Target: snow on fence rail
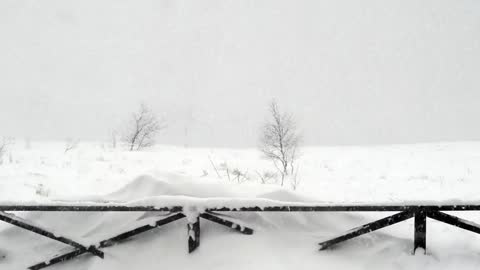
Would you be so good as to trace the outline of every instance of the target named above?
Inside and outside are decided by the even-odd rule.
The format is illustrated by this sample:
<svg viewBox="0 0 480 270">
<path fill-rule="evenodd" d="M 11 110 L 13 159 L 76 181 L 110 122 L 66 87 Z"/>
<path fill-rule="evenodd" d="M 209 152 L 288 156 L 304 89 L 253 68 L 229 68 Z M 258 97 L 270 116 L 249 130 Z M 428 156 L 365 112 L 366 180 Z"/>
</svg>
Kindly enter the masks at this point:
<svg viewBox="0 0 480 270">
<path fill-rule="evenodd" d="M 252 201 L 243 201 L 222 199 L 212 200 L 201 199 L 194 204 L 191 200 L 181 205 L 168 204 L 168 206 L 150 205 L 143 203 L 75 203 L 58 202 L 51 204 L 0 203 L 0 220 L 24 229 L 72 246 L 74 250 L 29 267 L 28 269 L 41 269 L 57 263 L 69 260 L 86 253 L 94 255 L 103 259 L 104 255 L 99 249 L 108 247 L 120 241 L 175 221 L 185 218 L 187 219 L 188 240 L 188 248 L 189 254 L 200 246 L 200 219 L 202 218 L 230 228 L 244 234 L 253 234 L 253 229 L 241 225 L 229 220 L 215 212 L 347 212 L 400 212 L 395 214 L 363 225 L 352 229 L 339 236 L 325 241 L 319 244 L 320 250 L 326 249 L 334 245 L 359 236 L 409 219 L 414 217 L 414 252 L 419 248 L 426 250 L 426 224 L 427 217 L 457 227 L 480 234 L 480 225 L 445 213 L 442 211 L 480 211 L 480 204 L 457 204 L 427 203 L 385 204 L 330 205 L 324 204 L 288 203 L 268 200 Z M 64 211 L 83 212 L 146 212 L 150 211 L 169 212 L 169 216 L 160 218 L 153 223 L 141 226 L 91 245 L 84 245 L 57 233 L 53 233 L 30 222 L 20 218 L 9 212 L 24 211 L 53 211 L 60 212 Z"/>
</svg>

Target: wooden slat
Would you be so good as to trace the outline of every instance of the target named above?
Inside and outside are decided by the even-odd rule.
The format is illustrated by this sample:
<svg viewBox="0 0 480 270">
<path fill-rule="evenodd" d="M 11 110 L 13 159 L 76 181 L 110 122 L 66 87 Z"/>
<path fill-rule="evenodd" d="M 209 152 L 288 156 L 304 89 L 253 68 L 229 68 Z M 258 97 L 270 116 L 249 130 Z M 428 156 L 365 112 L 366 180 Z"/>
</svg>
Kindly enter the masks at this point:
<svg viewBox="0 0 480 270">
<path fill-rule="evenodd" d="M 150 230 L 155 228 L 175 221 L 181 219 L 186 216 L 181 213 L 177 213 L 166 218 L 156 221 L 154 225 L 145 225 L 123 233 L 100 242 L 95 246 L 102 248 L 113 246 L 121 241 L 131 237 Z M 58 263 L 70 260 L 76 257 L 88 252 L 89 251 L 84 249 L 80 248 L 67 253 L 56 256 L 48 260 L 29 267 L 28 269 L 35 270 L 41 269 L 52 265 Z"/>
<path fill-rule="evenodd" d="M 405 211 L 367 224 L 366 224 L 353 229 L 340 236 L 334 238 L 323 242 L 319 244 L 320 246 L 320 251 L 328 248 L 339 243 L 359 236 L 380 229 L 397 223 L 408 219 L 414 216 L 414 212 L 409 211 Z"/>
<path fill-rule="evenodd" d="M 83 249 L 103 259 L 104 255 L 103 252 L 92 246 L 87 247 L 73 240 L 66 237 L 55 234 L 32 224 L 27 223 L 27 221 L 24 221 L 12 214 L 8 214 L 0 212 L 0 220 L 21 228 L 35 233 L 54 240 L 64 243 L 79 249 Z"/>
<path fill-rule="evenodd" d="M 131 237 L 150 230 L 170 223 L 183 218 L 185 217 L 185 215 L 181 213 L 177 213 L 166 218 L 159 220 L 155 222 L 154 226 L 150 225 L 145 225 L 135 229 L 126 232 L 105 240 L 102 241 L 97 245 L 101 248 L 108 247 L 113 245 L 121 241 Z"/>
<path fill-rule="evenodd" d="M 427 216 L 438 221 L 446 223 L 450 225 L 458 227 L 475 233 L 480 234 L 480 224 L 479 224 L 463 219 L 444 213 L 436 211 L 432 212 L 427 212 Z"/>
<path fill-rule="evenodd" d="M 84 249 L 76 249 L 72 251 L 55 257 L 47 261 L 39 263 L 35 265 L 28 267 L 28 269 L 33 270 L 37 270 L 42 269 L 55 264 L 69 260 L 88 252 Z"/>
<path fill-rule="evenodd" d="M 228 220 L 219 217 L 213 214 L 209 213 L 203 213 L 199 215 L 201 217 L 208 220 L 224 226 L 228 227 L 237 231 L 241 233 L 249 235 L 253 234 L 253 229 L 240 225 Z"/>
<path fill-rule="evenodd" d="M 293 205 L 271 206 L 260 207 L 256 206 L 240 207 L 228 207 L 206 208 L 205 211 L 224 212 L 314 212 L 347 212 L 351 211 L 362 212 L 372 212 L 383 211 L 387 212 L 412 211 L 416 211 L 423 208 L 427 211 L 480 211 L 480 205 L 448 205 L 422 204 L 392 205 L 345 205 L 339 204 L 337 205 Z M 0 205 L 0 211 L 51 211 L 60 212 L 64 211 L 75 212 L 137 212 L 160 211 L 176 213 L 177 212 L 183 212 L 183 206 L 160 207 L 152 206 L 139 206 L 117 205 L 93 205 L 89 206 L 83 205 Z"/>
<path fill-rule="evenodd" d="M 0 205 L 0 211 L 27 211 L 58 212 L 144 212 L 153 211 L 176 212 L 182 212 L 183 207 L 179 206 L 166 207 L 146 206 L 139 206 L 117 205 Z"/>
</svg>

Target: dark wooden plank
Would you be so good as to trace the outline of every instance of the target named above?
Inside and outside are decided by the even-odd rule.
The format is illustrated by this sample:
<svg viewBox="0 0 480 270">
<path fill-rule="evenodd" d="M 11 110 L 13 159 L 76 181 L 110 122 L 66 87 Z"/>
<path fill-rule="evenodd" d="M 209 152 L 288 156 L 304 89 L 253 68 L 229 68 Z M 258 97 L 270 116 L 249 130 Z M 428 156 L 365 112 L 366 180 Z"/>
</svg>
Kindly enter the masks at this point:
<svg viewBox="0 0 480 270">
<path fill-rule="evenodd" d="M 93 246 L 87 247 L 73 240 L 63 236 L 60 236 L 34 225 L 27 223 L 27 221 L 22 220 L 18 217 L 12 214 L 8 214 L 0 212 L 0 220 L 21 228 L 29 231 L 43 236 L 69 245 L 79 249 L 84 249 L 89 252 L 103 259 L 104 255 L 102 251 L 99 250 Z"/>
<path fill-rule="evenodd" d="M 420 205 L 331 205 L 309 206 L 298 206 L 294 205 L 290 206 L 277 206 L 255 207 L 244 207 L 232 208 L 228 207 L 210 208 L 206 210 L 213 212 L 389 212 L 412 211 L 416 211 L 420 209 L 424 209 L 430 211 L 480 211 L 480 205 L 424 205 L 418 204 Z"/>
<path fill-rule="evenodd" d="M 185 217 L 182 213 L 178 213 L 162 219 L 155 222 L 154 226 L 150 225 L 145 225 L 123 233 L 108 239 L 99 242 L 96 246 L 102 248 L 113 246 L 121 241 L 131 237 L 150 230 L 155 228 L 175 221 L 181 219 Z M 85 253 L 90 252 L 83 248 L 79 248 L 67 253 L 56 256 L 47 261 L 39 263 L 28 268 L 28 269 L 35 270 L 41 269 L 52 265 L 58 263 L 67 261 L 72 259 Z"/>
<path fill-rule="evenodd" d="M 111 246 L 121 241 L 136 235 L 170 223 L 183 218 L 185 217 L 185 215 L 181 213 L 177 213 L 166 218 L 164 218 L 155 222 L 154 226 L 148 224 L 137 228 L 126 232 L 105 240 L 102 241 L 97 245 L 102 248 Z"/>
<path fill-rule="evenodd" d="M 35 265 L 28 267 L 28 269 L 33 270 L 37 270 L 42 269 L 55 264 L 69 260 L 88 252 L 87 250 L 83 249 L 76 249 L 72 251 L 55 257 L 47 261 L 39 263 Z"/>
<path fill-rule="evenodd" d="M 183 207 L 179 206 L 167 207 L 145 206 L 112 205 L 0 205 L 0 211 L 24 211 L 63 212 L 146 212 L 150 211 L 177 212 L 183 212 Z"/>
<path fill-rule="evenodd" d="M 463 219 L 444 213 L 436 211 L 432 212 L 427 212 L 427 216 L 438 221 L 454 226 L 461 228 L 465 230 L 480 234 L 480 224 L 479 224 Z"/>
<path fill-rule="evenodd" d="M 194 222 L 189 221 L 187 225 L 188 239 L 188 249 L 189 253 L 193 252 L 194 250 L 200 246 L 200 220 L 198 216 Z"/>
<path fill-rule="evenodd" d="M 205 209 L 206 211 L 221 212 L 235 212 L 239 211 L 248 212 L 345 212 L 349 211 L 366 212 L 386 211 L 384 212 L 416 211 L 421 208 L 430 211 L 480 211 L 480 205 L 462 205 L 408 204 L 402 205 L 398 204 L 392 205 L 345 205 L 339 204 L 337 205 L 294 205 L 274 206 L 258 207 L 254 206 L 250 207 L 222 207 Z M 77 212 L 145 212 L 150 211 L 179 212 L 183 212 L 183 206 L 178 206 L 167 207 L 145 206 L 109 205 L 93 205 L 89 206 L 83 205 L 0 205 L 0 211 L 60 211 Z"/>
<path fill-rule="evenodd" d="M 228 227 L 237 231 L 241 233 L 249 235 L 253 234 L 253 229 L 240 225 L 228 220 L 219 217 L 214 214 L 210 213 L 203 213 L 199 215 L 201 217 L 208 220 L 221 225 Z"/>
<path fill-rule="evenodd" d="M 397 223 L 408 219 L 414 216 L 414 212 L 408 211 L 403 211 L 405 212 L 398 213 L 394 215 L 386 217 L 382 219 L 363 225 L 353 229 L 340 236 L 334 238 L 323 242 L 319 244 L 320 246 L 320 251 L 328 248 L 339 243 L 359 236 L 380 229 Z"/>
<path fill-rule="evenodd" d="M 418 248 L 422 248 L 426 253 L 426 228 L 427 230 L 426 223 L 426 212 L 422 210 L 415 212 L 414 223 L 414 253 Z"/>
</svg>

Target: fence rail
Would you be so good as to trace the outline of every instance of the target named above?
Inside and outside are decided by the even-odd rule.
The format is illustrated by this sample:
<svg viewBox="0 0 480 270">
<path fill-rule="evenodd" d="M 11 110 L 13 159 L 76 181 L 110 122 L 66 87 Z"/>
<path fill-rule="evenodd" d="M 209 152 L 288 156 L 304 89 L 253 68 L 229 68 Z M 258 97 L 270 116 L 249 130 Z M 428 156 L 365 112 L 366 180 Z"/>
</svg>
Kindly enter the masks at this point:
<svg viewBox="0 0 480 270">
<path fill-rule="evenodd" d="M 136 235 L 187 217 L 186 213 L 190 214 L 187 220 L 188 242 L 188 252 L 192 252 L 200 246 L 200 220 L 204 219 L 247 235 L 255 233 L 253 229 L 241 225 L 216 212 L 400 212 L 352 229 L 341 235 L 325 241 L 319 244 L 319 249 L 323 250 L 348 240 L 409 219 L 414 217 L 414 252 L 419 248 L 426 250 L 427 217 L 432 219 L 476 233 L 480 234 L 480 225 L 451 215 L 443 212 L 454 211 L 480 211 L 480 204 L 438 204 L 372 205 L 294 205 L 252 206 L 222 207 L 205 207 L 201 205 L 194 207 L 203 210 L 192 215 L 192 206 L 172 206 L 168 207 L 146 206 L 112 205 L 18 205 L 0 205 L 0 221 L 6 222 L 10 224 L 72 246 L 73 250 L 29 267 L 28 269 L 35 270 L 72 259 L 83 254 L 89 253 L 103 259 L 104 253 L 98 249 L 109 247 L 118 242 Z M 20 212 L 23 211 L 62 212 L 146 212 L 154 211 L 171 213 L 166 217 L 162 217 L 153 224 L 144 225 L 88 246 L 83 245 L 74 240 L 37 226 L 8 212 Z"/>
<path fill-rule="evenodd" d="M 416 211 L 420 209 L 431 211 L 480 211 L 480 204 L 412 204 L 400 205 L 396 204 L 386 205 L 357 205 L 354 204 L 350 205 L 298 205 L 264 206 L 206 207 L 198 204 L 198 208 L 203 208 L 209 211 L 222 212 L 384 212 L 409 211 Z M 25 205 L 0 205 L 0 211 L 23 211 L 60 212 L 64 211 L 81 212 L 146 212 L 150 211 L 171 212 L 175 213 L 184 211 L 184 206 L 171 206 L 167 207 L 149 206 L 110 205 L 59 205 L 55 204 L 51 205 Z"/>
</svg>

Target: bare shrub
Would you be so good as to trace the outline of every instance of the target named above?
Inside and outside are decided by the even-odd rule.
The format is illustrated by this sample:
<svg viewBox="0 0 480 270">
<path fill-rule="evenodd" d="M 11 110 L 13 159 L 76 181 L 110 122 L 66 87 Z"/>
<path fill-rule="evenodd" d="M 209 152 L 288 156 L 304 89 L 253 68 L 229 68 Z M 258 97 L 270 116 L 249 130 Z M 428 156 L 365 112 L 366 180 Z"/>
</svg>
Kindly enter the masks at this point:
<svg viewBox="0 0 480 270">
<path fill-rule="evenodd" d="M 67 139 L 66 142 L 64 152 L 65 154 L 70 151 L 76 148 L 77 148 L 77 147 L 79 143 L 79 141 L 74 139 Z"/>
<path fill-rule="evenodd" d="M 44 186 L 44 185 L 40 183 L 35 186 L 35 194 L 44 197 L 48 197 L 50 194 L 50 190 Z"/>
<path fill-rule="evenodd" d="M 261 183 L 264 184 L 275 182 L 277 182 L 278 174 L 275 172 L 268 171 L 261 173 L 257 171 L 255 171 L 259 178 Z"/>
<path fill-rule="evenodd" d="M 221 175 L 220 175 L 219 171 L 216 166 L 211 157 L 209 155 L 208 157 L 210 162 L 216 173 L 218 177 L 218 178 L 222 179 Z"/>
<path fill-rule="evenodd" d="M 245 181 L 249 180 L 248 173 L 248 171 L 242 171 L 238 168 L 234 168 L 232 171 L 232 174 L 237 182 L 237 183 L 241 183 Z"/>
<path fill-rule="evenodd" d="M 220 169 L 226 172 L 227 177 L 230 182 L 231 180 L 231 178 L 230 169 L 227 163 L 228 162 L 224 162 L 220 164 Z"/>
</svg>

